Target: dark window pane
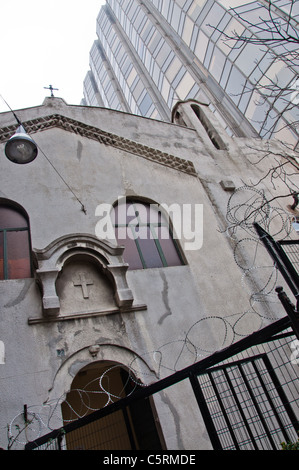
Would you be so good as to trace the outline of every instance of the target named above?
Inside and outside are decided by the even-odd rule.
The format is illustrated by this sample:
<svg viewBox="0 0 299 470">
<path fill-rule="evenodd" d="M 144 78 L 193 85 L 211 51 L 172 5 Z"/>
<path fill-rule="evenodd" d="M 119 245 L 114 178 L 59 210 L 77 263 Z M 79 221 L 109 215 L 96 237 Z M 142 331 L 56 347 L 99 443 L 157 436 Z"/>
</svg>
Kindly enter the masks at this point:
<svg viewBox="0 0 299 470">
<path fill-rule="evenodd" d="M 167 266 L 177 266 L 182 264 L 181 260 L 177 252 L 177 250 L 171 237 L 168 228 L 164 227 L 160 227 L 160 233 L 159 242 L 161 246 L 162 251 L 166 261 Z"/>
<path fill-rule="evenodd" d="M 146 227 L 140 227 L 140 238 L 137 239 L 137 244 L 138 242 L 144 260 L 147 268 L 156 267 L 162 267 L 163 265 L 162 261 L 157 248 L 155 241 L 151 236 L 150 228 Z"/>
<path fill-rule="evenodd" d="M 116 228 L 115 233 L 116 231 L 116 237 L 119 244 L 125 246 L 124 253 L 124 261 L 129 264 L 129 269 L 142 269 L 143 267 L 135 242 L 135 241 L 127 236 L 127 227 L 122 227 L 120 228 Z"/>
<path fill-rule="evenodd" d="M 148 206 L 149 212 L 149 219 L 151 223 L 152 224 L 161 223 L 166 223 L 166 219 L 163 214 L 162 216 L 161 210 L 158 209 L 158 206 L 154 205 L 150 205 L 152 206 Z"/>
<path fill-rule="evenodd" d="M 29 252 L 29 245 L 28 234 L 27 230 L 25 231 L 7 232 L 7 248 L 8 270 L 8 279 L 18 279 L 31 277 L 30 261 Z"/>
<path fill-rule="evenodd" d="M 17 228 L 23 228 L 28 226 L 27 222 L 25 217 L 20 213 L 14 209 L 9 207 L 4 206 L 0 206 L 0 229 Z"/>
</svg>

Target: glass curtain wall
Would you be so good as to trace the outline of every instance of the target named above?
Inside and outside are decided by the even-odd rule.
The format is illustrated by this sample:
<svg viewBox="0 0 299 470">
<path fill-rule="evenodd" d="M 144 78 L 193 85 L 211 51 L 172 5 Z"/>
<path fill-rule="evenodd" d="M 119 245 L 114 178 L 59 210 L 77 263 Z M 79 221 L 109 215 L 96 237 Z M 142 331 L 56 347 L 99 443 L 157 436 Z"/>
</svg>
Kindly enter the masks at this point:
<svg viewBox="0 0 299 470">
<path fill-rule="evenodd" d="M 268 83 L 275 83 L 283 89 L 294 83 L 299 72 L 295 66 L 286 66 L 282 50 L 244 43 L 235 48 L 226 38 L 236 32 L 251 37 L 258 36 L 257 26 L 266 19 L 267 11 L 260 3 L 246 0 L 120 0 L 108 0 L 101 10 L 97 23 L 97 34 L 107 59 L 103 60 L 97 53 L 95 44 L 91 51 L 91 70 L 104 106 L 158 119 L 170 120 L 171 111 L 177 100 L 195 99 L 208 102 L 211 108 L 219 117 L 229 133 L 233 133 L 232 129 L 245 128 L 245 135 L 260 136 L 267 139 L 279 131 L 280 137 L 294 145 L 298 138 L 296 131 L 285 125 L 298 120 L 297 106 L 287 108 L 286 96 L 273 98 L 265 92 Z M 276 16 L 285 21 L 290 3 L 285 0 L 274 0 Z M 84 89 L 86 105 L 95 102 L 88 79 Z M 116 92 L 117 86 L 123 91 L 124 106 Z M 110 67 L 118 84 L 114 84 L 106 68 Z M 298 21 L 299 9 L 293 8 L 294 21 Z M 297 45 L 289 44 L 290 54 Z"/>
</svg>

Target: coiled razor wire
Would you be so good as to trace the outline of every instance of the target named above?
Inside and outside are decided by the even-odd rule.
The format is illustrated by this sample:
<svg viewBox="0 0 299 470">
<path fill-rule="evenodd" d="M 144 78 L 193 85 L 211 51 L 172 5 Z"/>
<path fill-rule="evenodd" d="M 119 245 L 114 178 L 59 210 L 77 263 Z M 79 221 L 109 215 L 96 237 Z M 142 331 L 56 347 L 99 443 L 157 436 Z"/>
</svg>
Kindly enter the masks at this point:
<svg viewBox="0 0 299 470">
<path fill-rule="evenodd" d="M 235 190 L 229 199 L 227 206 L 227 216 L 228 226 L 226 230 L 235 245 L 233 252 L 235 262 L 243 272 L 241 281 L 244 289 L 248 288 L 247 280 L 255 271 L 263 275 L 268 270 L 259 291 L 249 293 L 249 308 L 242 312 L 237 312 L 226 316 L 212 315 L 201 318 L 191 325 L 181 338 L 166 342 L 158 348 L 152 351 L 148 351 L 132 360 L 130 364 L 125 365 L 113 365 L 87 384 L 81 389 L 71 389 L 70 392 L 78 394 L 82 405 L 79 410 L 74 408 L 66 393 L 57 399 L 40 406 L 31 406 L 27 417 L 28 422 L 24 424 L 24 414 L 20 413 L 14 417 L 8 427 L 8 434 L 9 440 L 23 445 L 30 440 L 36 439 L 41 435 L 52 430 L 51 422 L 55 418 L 61 419 L 61 403 L 65 404 L 73 414 L 71 421 L 82 417 L 98 409 L 90 404 L 94 401 L 90 398 L 96 394 L 106 396 L 104 407 L 123 397 L 125 386 L 118 392 L 109 389 L 104 383 L 104 378 L 109 385 L 109 374 L 118 367 L 125 367 L 128 373 L 128 378 L 134 385 L 130 393 L 138 387 L 147 385 L 203 358 L 221 348 L 226 347 L 240 337 L 248 335 L 248 331 L 242 333 L 242 321 L 249 317 L 259 319 L 261 326 L 263 319 L 272 320 L 261 313 L 256 306 L 263 302 L 276 302 L 277 298 L 274 292 L 278 274 L 275 266 L 264 266 L 259 264 L 259 251 L 263 247 L 253 225 L 256 222 L 272 235 L 283 239 L 289 237 L 292 229 L 291 219 L 288 213 L 277 207 L 272 207 L 267 200 L 263 190 L 245 185 Z M 208 325 L 209 331 L 213 331 L 214 326 L 218 323 L 217 333 L 220 333 L 219 322 L 222 326 L 222 334 L 218 338 L 218 343 L 210 347 L 202 343 L 202 329 L 205 321 Z M 155 367 L 155 372 L 140 372 L 138 365 L 139 358 L 151 360 Z M 247 234 L 238 238 L 239 232 L 243 233 Z M 93 388 L 89 390 L 91 383 Z"/>
</svg>

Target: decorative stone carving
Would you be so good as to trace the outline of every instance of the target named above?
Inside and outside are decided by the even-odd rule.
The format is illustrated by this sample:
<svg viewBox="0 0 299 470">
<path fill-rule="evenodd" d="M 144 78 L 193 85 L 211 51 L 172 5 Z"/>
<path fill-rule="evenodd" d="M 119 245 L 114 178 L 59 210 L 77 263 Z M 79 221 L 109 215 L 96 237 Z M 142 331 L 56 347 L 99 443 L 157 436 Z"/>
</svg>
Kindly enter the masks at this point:
<svg viewBox="0 0 299 470">
<path fill-rule="evenodd" d="M 90 355 L 94 358 L 97 357 L 98 353 L 100 349 L 100 346 L 97 344 L 93 345 L 89 347 L 89 351 Z"/>
<path fill-rule="evenodd" d="M 62 115 L 54 114 L 48 116 L 40 117 L 36 119 L 24 122 L 24 126 L 29 134 L 31 134 L 53 128 L 59 128 L 99 142 L 133 154 L 157 163 L 188 174 L 195 176 L 197 175 L 194 165 L 191 161 L 179 158 L 161 151 L 133 141 L 129 139 L 101 130 L 93 126 L 88 125 Z M 16 126 L 10 126 L 0 129 L 0 142 L 6 142 L 16 130 Z"/>
<path fill-rule="evenodd" d="M 43 296 L 42 301 L 43 310 L 46 314 L 50 316 L 54 315 L 54 316 L 58 315 L 60 308 L 60 302 L 56 292 L 55 284 L 59 271 L 57 268 L 51 268 L 47 269 L 37 269 L 36 272 L 38 285 L 41 287 L 42 295 Z"/>
<path fill-rule="evenodd" d="M 46 317 L 57 317 L 60 313 L 75 314 L 84 313 L 86 302 L 90 300 L 89 313 L 95 313 L 103 298 L 103 310 L 125 310 L 133 306 L 133 295 L 127 283 L 126 274 L 128 266 L 122 259 L 123 247 L 113 246 L 108 242 L 99 240 L 95 236 L 74 234 L 59 238 L 43 250 L 35 250 L 36 257 L 39 267 L 36 271 L 37 281 L 41 289 L 43 312 Z M 70 299 L 65 302 L 63 298 L 59 298 L 57 291 L 57 284 L 65 266 L 68 266 L 68 274 L 61 289 L 65 288 L 66 282 L 74 289 L 81 288 L 80 297 L 76 302 L 75 294 L 69 295 Z M 93 296 L 87 291 L 88 286 L 95 288 Z M 111 296 L 108 288 L 104 284 L 111 284 Z M 109 299 L 113 297 L 113 303 Z M 87 268 L 90 262 L 90 269 Z M 101 285 L 101 275 L 103 280 Z M 97 271 L 99 275 L 97 280 Z"/>
<path fill-rule="evenodd" d="M 84 300 L 89 298 L 89 295 L 88 286 L 94 284 L 92 280 L 88 279 L 87 280 L 86 273 L 84 272 L 79 272 L 78 275 L 79 280 L 73 280 L 73 284 L 76 288 L 77 286 L 82 288 L 82 292 Z"/>
<path fill-rule="evenodd" d="M 124 309 L 132 305 L 132 294 L 127 285 L 126 278 L 125 274 L 129 266 L 123 264 L 115 265 L 110 264 L 106 267 L 114 284 L 115 288 L 115 295 L 116 301 L 119 306 Z"/>
</svg>

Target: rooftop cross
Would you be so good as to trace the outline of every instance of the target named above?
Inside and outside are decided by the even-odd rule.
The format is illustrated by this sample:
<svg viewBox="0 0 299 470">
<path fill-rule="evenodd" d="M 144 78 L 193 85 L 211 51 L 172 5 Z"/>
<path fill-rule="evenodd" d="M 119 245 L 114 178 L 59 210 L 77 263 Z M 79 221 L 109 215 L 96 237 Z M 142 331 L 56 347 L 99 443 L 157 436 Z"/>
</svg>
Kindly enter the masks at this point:
<svg viewBox="0 0 299 470">
<path fill-rule="evenodd" d="M 52 92 L 55 90 L 59 90 L 57 88 L 53 88 L 52 84 L 51 86 L 50 84 L 49 87 L 44 87 L 44 89 L 49 89 L 51 92 L 51 97 L 54 97 L 54 93 Z"/>
</svg>

